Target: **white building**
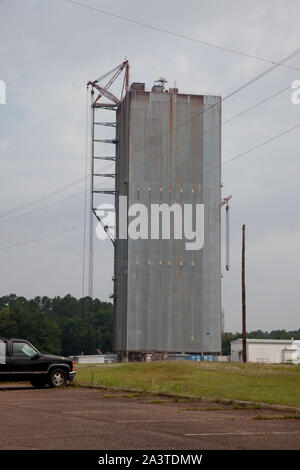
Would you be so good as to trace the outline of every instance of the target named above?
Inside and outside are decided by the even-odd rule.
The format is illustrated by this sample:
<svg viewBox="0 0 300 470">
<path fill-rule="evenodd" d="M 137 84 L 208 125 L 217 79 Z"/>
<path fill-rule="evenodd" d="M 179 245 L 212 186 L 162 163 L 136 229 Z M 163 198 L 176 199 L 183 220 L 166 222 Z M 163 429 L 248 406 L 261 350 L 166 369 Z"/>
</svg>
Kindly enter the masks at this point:
<svg viewBox="0 0 300 470">
<path fill-rule="evenodd" d="M 77 364 L 105 364 L 110 363 L 117 362 L 117 355 L 115 354 L 110 354 L 102 355 L 96 354 L 98 355 L 86 355 L 72 356 Z"/>
<path fill-rule="evenodd" d="M 300 364 L 300 340 L 292 340 L 254 339 L 247 339 L 247 362 L 272 363 L 289 363 Z M 243 343 L 241 338 L 240 338 L 231 342 L 231 362 L 243 362 Z"/>
</svg>

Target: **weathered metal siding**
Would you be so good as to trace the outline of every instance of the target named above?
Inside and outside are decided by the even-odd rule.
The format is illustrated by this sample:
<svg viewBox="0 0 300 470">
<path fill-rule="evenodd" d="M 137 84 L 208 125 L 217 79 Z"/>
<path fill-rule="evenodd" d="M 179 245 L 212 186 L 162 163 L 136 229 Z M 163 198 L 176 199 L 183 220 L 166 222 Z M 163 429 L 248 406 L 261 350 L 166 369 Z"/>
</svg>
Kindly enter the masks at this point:
<svg viewBox="0 0 300 470">
<path fill-rule="evenodd" d="M 204 328 L 206 331 L 204 338 L 204 349 L 208 351 L 221 351 L 221 326 L 222 322 L 221 301 L 221 218 L 220 212 L 221 190 L 221 106 L 220 97 L 204 96 L 204 109 L 207 110 L 204 114 L 203 127 L 203 133 L 204 137 L 203 142 L 203 184 L 205 211 L 205 239 L 203 253 L 203 288 L 204 294 L 203 298 Z"/>
<path fill-rule="evenodd" d="M 128 245 L 127 240 L 119 240 L 117 236 L 115 243 L 114 276 L 114 325 L 113 344 L 114 350 L 119 351 L 126 350 L 127 342 L 127 283 L 128 261 Z M 118 218 L 119 210 L 119 195 L 127 196 L 128 188 L 128 161 L 129 139 L 129 117 L 130 97 L 128 93 L 117 112 L 117 128 L 116 137 L 117 141 L 116 150 L 116 196 L 115 200 L 116 218 L 116 235 L 119 231 Z"/>
<path fill-rule="evenodd" d="M 117 172 L 121 180 L 128 163 L 128 204 L 141 203 L 147 206 L 150 214 L 150 205 L 154 203 L 205 203 L 205 240 L 203 250 L 185 251 L 186 240 L 127 240 L 128 258 L 116 248 L 116 272 L 120 271 L 120 266 L 127 265 L 127 281 L 123 272 L 121 283 L 116 284 L 117 317 L 127 320 L 118 323 L 127 331 L 117 332 L 116 350 L 138 351 L 217 352 L 221 351 L 220 258 L 220 127 L 221 109 L 220 98 L 163 93 L 130 92 L 129 139 L 129 150 L 127 156 L 123 138 L 120 133 L 120 157 Z M 121 111 L 120 116 L 122 128 L 122 115 Z M 127 297 L 124 303 L 127 288 Z"/>
</svg>

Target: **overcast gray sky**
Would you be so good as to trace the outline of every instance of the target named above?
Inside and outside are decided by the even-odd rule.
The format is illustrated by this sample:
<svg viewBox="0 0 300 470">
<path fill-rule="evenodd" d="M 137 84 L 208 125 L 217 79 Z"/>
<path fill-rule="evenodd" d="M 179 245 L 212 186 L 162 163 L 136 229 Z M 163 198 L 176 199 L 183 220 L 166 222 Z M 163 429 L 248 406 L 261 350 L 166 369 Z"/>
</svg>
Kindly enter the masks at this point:
<svg viewBox="0 0 300 470">
<path fill-rule="evenodd" d="M 86 114 L 86 82 L 103 74 L 128 57 L 131 68 L 131 81 L 144 81 L 149 88 L 160 75 L 167 77 L 170 87 L 175 81 L 181 92 L 220 93 L 223 97 L 270 67 L 269 63 L 169 35 L 71 4 L 63 0 L 0 0 L 0 79 L 7 84 L 7 103 L 0 106 L 0 264 L 1 274 L 0 295 L 14 293 L 28 297 L 72 294 L 81 297 L 82 275 L 83 224 Z M 231 269 L 227 274 L 223 255 L 223 302 L 226 331 L 241 329 L 241 296 L 240 287 L 241 225 L 247 225 L 247 297 L 248 329 L 299 329 L 300 253 L 299 180 L 300 168 L 299 147 L 300 127 L 222 167 L 223 195 L 232 194 L 231 213 Z M 84 4 L 138 21 L 240 52 L 274 61 L 280 61 L 300 47 L 299 27 L 300 3 L 296 0 L 255 0 L 251 2 L 212 0 L 154 0 L 150 3 L 142 0 L 79 0 Z M 300 123 L 300 106 L 291 102 L 292 89 L 288 90 L 225 125 L 222 132 L 222 157 L 225 161 Z M 264 99 L 290 86 L 294 80 L 300 79 L 300 54 L 286 64 L 296 69 L 280 67 L 223 103 L 223 120 L 228 119 Z M 113 250 L 110 242 L 95 241 L 95 296 L 107 301 L 112 292 Z M 78 183 L 39 203 L 17 211 L 5 212 L 80 179 Z M 61 235 L 14 247 L 9 246 L 69 229 L 80 226 Z"/>
</svg>

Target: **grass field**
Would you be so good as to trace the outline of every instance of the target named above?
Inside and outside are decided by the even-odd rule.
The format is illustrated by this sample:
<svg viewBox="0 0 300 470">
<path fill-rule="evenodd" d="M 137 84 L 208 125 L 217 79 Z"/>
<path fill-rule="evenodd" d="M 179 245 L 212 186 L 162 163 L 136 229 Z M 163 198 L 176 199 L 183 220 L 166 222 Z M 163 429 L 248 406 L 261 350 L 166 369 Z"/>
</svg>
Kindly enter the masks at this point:
<svg viewBox="0 0 300 470">
<path fill-rule="evenodd" d="M 116 387 L 127 389 L 139 390 L 143 392 L 169 393 L 181 395 L 189 395 L 198 399 L 207 398 L 217 401 L 221 399 L 234 400 L 242 400 L 260 403 L 275 404 L 289 406 L 300 407 L 300 366 L 286 365 L 279 365 L 202 362 L 195 363 L 188 361 L 166 361 L 164 362 L 142 363 L 123 363 L 111 365 L 78 365 L 75 383 L 97 384 L 108 387 Z"/>
</svg>

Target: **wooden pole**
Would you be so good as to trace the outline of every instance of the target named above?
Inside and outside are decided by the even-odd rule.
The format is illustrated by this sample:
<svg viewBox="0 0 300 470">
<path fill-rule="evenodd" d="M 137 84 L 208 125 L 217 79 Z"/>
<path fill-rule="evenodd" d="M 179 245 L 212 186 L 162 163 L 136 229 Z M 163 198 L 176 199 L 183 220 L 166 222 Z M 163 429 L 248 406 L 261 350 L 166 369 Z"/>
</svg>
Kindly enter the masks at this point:
<svg viewBox="0 0 300 470">
<path fill-rule="evenodd" d="M 243 225 L 242 228 L 242 328 L 243 350 L 243 362 L 247 362 L 246 340 L 246 296 L 245 275 L 245 225 Z"/>
</svg>

